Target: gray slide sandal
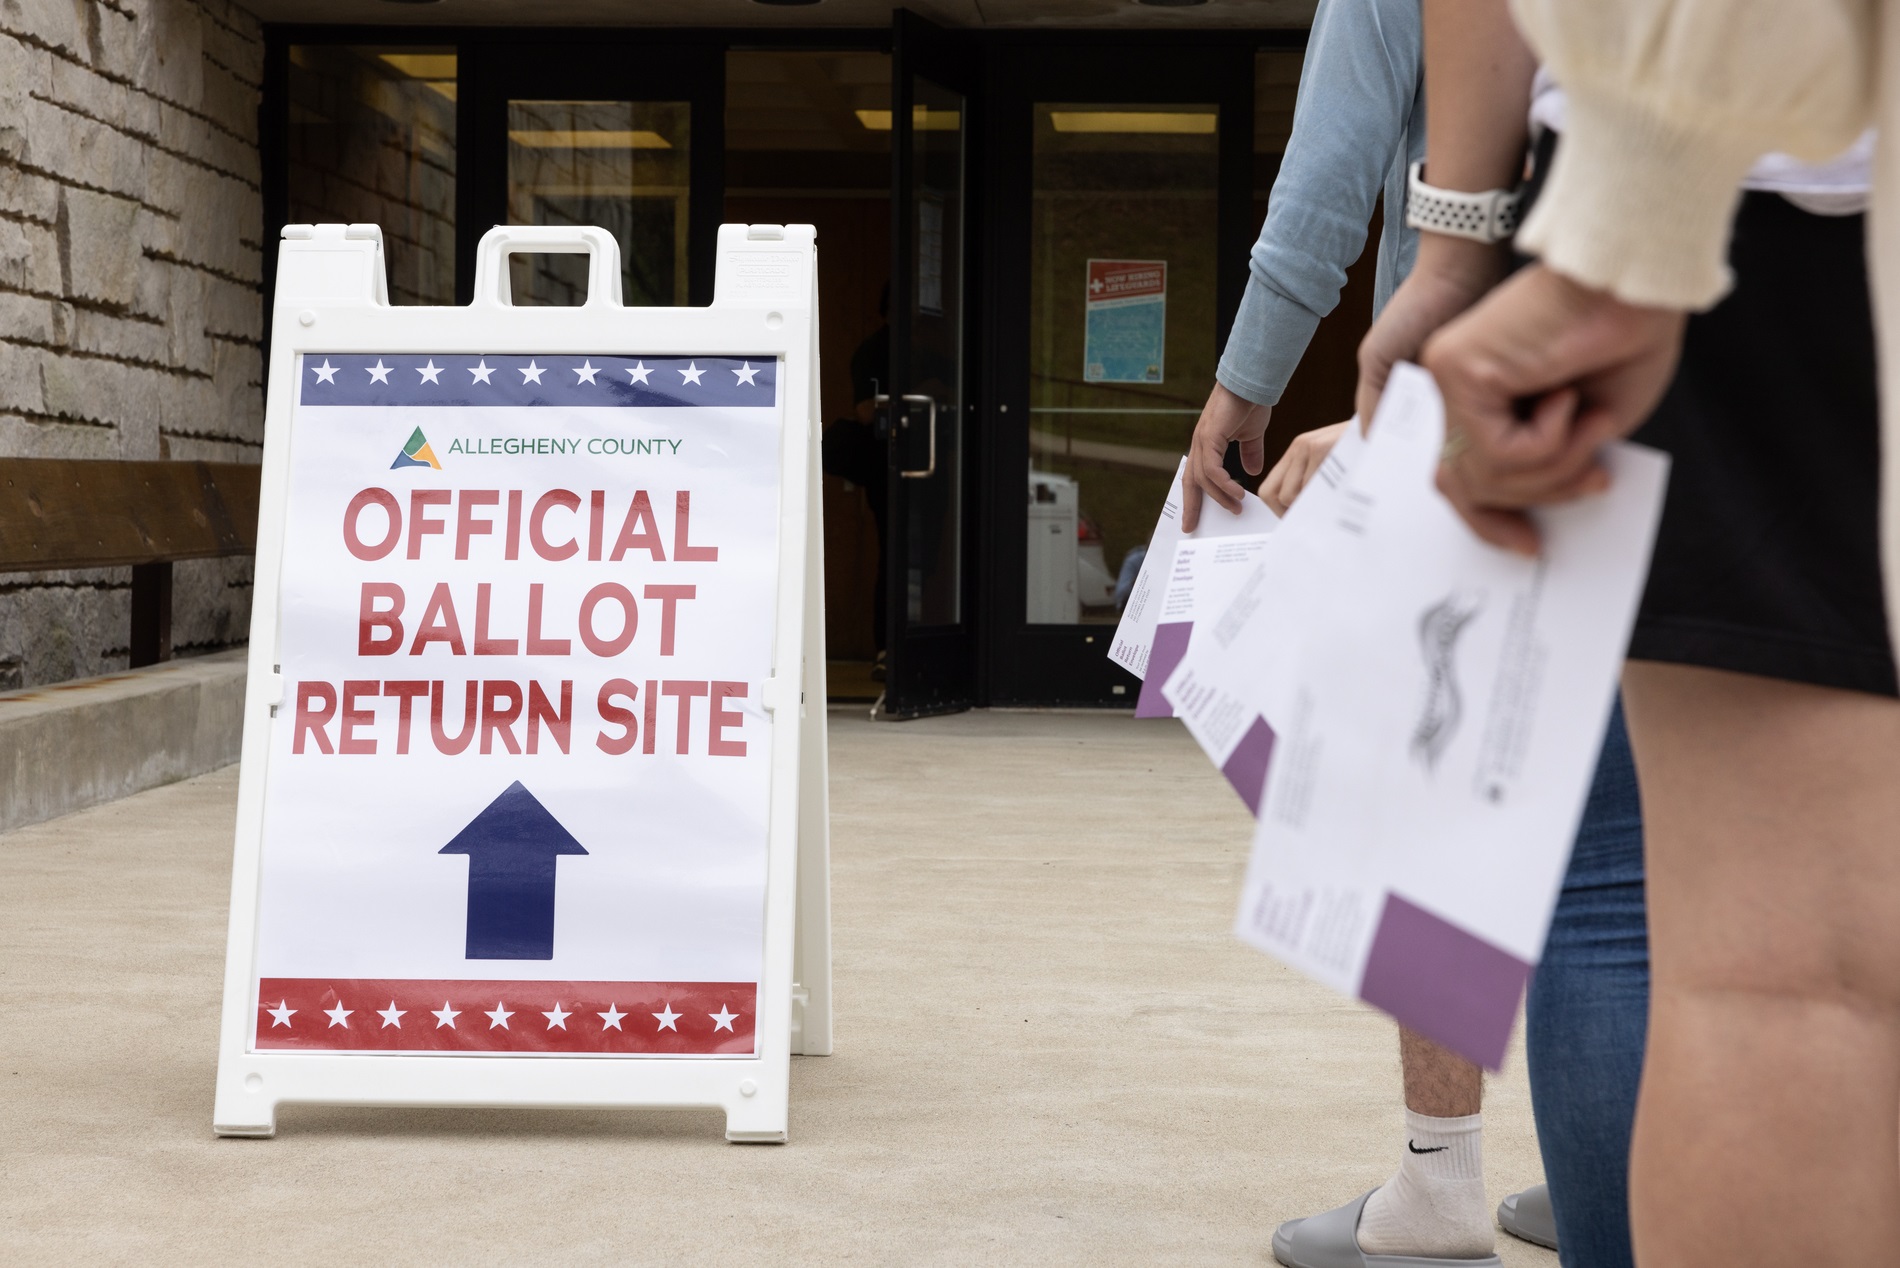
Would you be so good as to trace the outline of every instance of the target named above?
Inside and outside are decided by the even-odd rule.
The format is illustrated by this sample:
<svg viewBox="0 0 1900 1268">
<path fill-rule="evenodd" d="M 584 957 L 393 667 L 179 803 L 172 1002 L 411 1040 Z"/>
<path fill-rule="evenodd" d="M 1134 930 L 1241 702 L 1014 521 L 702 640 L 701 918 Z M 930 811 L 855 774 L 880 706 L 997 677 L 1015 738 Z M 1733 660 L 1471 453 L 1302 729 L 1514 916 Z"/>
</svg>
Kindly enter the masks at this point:
<svg viewBox="0 0 1900 1268">
<path fill-rule="evenodd" d="M 1504 1198 L 1497 1211 L 1498 1224 L 1508 1233 L 1516 1237 L 1553 1250 L 1558 1249 L 1557 1232 L 1547 1184 L 1540 1184 Z"/>
<path fill-rule="evenodd" d="M 1356 1230 L 1363 1206 L 1375 1189 L 1341 1207 L 1315 1216 L 1286 1222 L 1276 1230 L 1272 1243 L 1274 1257 L 1287 1268 L 1502 1268 L 1501 1260 L 1494 1255 L 1480 1258 L 1450 1258 L 1395 1255 L 1369 1255 L 1360 1250 L 1356 1240 Z"/>
</svg>

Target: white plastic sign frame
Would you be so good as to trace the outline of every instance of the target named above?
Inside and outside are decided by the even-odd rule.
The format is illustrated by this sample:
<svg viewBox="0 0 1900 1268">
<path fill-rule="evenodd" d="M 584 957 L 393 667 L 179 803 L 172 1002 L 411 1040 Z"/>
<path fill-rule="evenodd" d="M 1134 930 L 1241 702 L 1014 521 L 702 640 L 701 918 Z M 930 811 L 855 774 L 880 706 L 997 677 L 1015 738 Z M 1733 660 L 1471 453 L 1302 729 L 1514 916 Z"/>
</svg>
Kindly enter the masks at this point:
<svg viewBox="0 0 1900 1268">
<path fill-rule="evenodd" d="M 719 231 L 714 302 L 707 308 L 627 308 L 621 304 L 619 252 L 613 236 L 599 228 L 496 227 L 479 245 L 474 303 L 466 307 L 389 306 L 380 228 L 373 225 L 296 225 L 284 229 L 277 277 L 225 985 L 213 1124 L 219 1136 L 271 1136 L 280 1104 L 503 1107 L 706 1107 L 723 1109 L 732 1141 L 783 1142 L 788 1132 L 790 1055 L 829 1055 L 832 1045 L 825 672 L 819 436 L 815 231 L 811 226 L 725 225 Z M 396 1054 L 281 1051 L 255 1048 L 259 895 L 266 781 L 274 727 L 289 724 L 279 650 L 293 408 L 300 352 L 383 354 L 425 348 L 448 352 L 564 355 L 579 352 L 782 358 L 778 559 L 771 676 L 762 687 L 771 734 L 763 957 L 757 1004 L 755 1056 L 665 1059 L 408 1053 Z M 516 308 L 509 294 L 508 255 L 555 252 L 589 254 L 588 299 L 575 307 Z"/>
</svg>

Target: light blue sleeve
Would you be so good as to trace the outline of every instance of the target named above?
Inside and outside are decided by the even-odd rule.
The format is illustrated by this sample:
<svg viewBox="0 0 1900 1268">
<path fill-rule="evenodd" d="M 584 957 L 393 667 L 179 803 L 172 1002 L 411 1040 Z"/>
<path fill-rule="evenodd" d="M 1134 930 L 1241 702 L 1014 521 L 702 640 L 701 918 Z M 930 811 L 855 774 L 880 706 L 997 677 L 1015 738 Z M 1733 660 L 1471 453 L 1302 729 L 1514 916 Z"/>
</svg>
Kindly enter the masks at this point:
<svg viewBox="0 0 1900 1268">
<path fill-rule="evenodd" d="M 1389 177 L 1412 149 L 1422 149 L 1422 27 L 1418 0 L 1319 0 L 1302 70 L 1291 137 L 1270 194 L 1268 216 L 1251 254 L 1251 276 L 1215 376 L 1224 387 L 1253 402 L 1270 405 L 1278 403 L 1321 318 L 1336 306 L 1349 267 L 1362 253 L 1372 211 Z"/>
</svg>

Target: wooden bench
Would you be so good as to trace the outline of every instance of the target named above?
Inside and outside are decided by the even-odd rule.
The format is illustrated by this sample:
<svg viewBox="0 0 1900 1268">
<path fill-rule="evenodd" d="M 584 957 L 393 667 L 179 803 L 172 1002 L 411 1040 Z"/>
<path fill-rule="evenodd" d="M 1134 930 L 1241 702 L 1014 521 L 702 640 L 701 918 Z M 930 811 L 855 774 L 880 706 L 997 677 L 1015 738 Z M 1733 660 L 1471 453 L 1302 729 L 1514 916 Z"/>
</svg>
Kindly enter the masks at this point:
<svg viewBox="0 0 1900 1268">
<path fill-rule="evenodd" d="M 135 668 L 171 658 L 173 562 L 180 560 L 247 555 L 255 552 L 260 469 L 254 465 L 228 463 L 0 458 L 0 573 L 24 573 L 132 566 L 130 664 Z"/>
</svg>

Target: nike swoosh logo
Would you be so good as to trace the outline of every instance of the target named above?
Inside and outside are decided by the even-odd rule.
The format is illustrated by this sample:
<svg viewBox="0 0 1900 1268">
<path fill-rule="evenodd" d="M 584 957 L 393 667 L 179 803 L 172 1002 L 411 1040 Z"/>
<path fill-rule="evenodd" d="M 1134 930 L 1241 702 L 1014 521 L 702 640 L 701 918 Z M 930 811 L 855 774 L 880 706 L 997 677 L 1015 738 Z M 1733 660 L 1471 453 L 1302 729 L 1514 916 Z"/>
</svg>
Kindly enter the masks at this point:
<svg viewBox="0 0 1900 1268">
<path fill-rule="evenodd" d="M 1444 1151 L 1448 1149 L 1448 1146 L 1425 1148 L 1418 1147 L 1415 1143 L 1408 1140 L 1408 1148 L 1411 1153 L 1421 1155 Z"/>
</svg>

